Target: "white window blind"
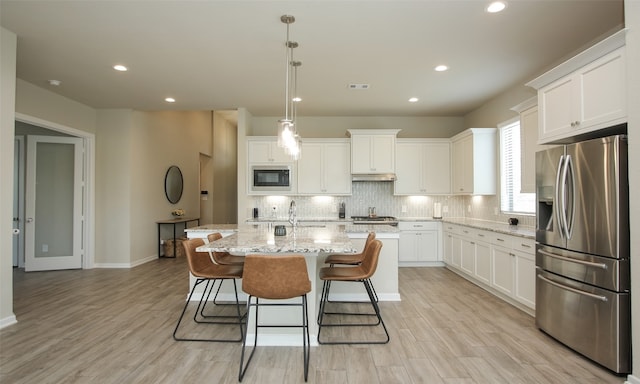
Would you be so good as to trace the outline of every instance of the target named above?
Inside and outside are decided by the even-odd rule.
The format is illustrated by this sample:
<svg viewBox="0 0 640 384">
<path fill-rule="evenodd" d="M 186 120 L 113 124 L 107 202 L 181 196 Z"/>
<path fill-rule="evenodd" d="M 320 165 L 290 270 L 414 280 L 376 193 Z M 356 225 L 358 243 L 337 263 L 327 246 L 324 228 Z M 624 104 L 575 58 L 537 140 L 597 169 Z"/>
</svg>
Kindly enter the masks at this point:
<svg viewBox="0 0 640 384">
<path fill-rule="evenodd" d="M 535 213 L 535 194 L 531 193 L 520 193 L 521 185 L 521 154 L 520 131 L 520 122 L 516 121 L 507 123 L 500 127 L 501 157 L 501 211 L 505 213 L 516 213 L 531 214 Z"/>
</svg>

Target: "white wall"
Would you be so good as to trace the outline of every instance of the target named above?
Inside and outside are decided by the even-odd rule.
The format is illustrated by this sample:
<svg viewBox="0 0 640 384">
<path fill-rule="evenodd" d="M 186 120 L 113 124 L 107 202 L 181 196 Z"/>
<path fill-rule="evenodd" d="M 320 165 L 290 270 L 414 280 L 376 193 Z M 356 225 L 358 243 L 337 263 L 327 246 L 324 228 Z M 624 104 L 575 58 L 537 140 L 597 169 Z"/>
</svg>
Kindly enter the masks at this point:
<svg viewBox="0 0 640 384">
<path fill-rule="evenodd" d="M 324 116 L 322 117 L 297 117 L 299 134 L 304 138 L 346 138 L 348 129 L 401 129 L 398 135 L 399 138 L 448 138 L 460 132 L 465 128 L 463 117 L 400 117 L 378 116 L 341 117 L 331 116 Z M 276 136 L 276 123 L 280 117 L 265 116 L 251 118 L 251 129 L 246 133 L 250 136 Z"/>
<path fill-rule="evenodd" d="M 149 112 L 114 110 L 100 111 L 97 138 L 99 194 L 96 198 L 101 204 L 96 214 L 100 221 L 97 253 L 100 259 L 95 265 L 105 267 L 121 267 L 134 266 L 157 257 L 157 221 L 170 219 L 172 209 L 183 208 L 189 217 L 199 217 L 199 153 L 211 155 L 211 111 L 167 111 Z M 167 169 L 172 165 L 177 165 L 181 170 L 184 182 L 183 195 L 178 204 L 171 204 L 166 198 L 164 190 L 164 180 Z M 172 233 L 170 226 L 164 226 L 163 239 Z"/>
<path fill-rule="evenodd" d="M 14 159 L 14 130 L 15 108 L 16 59 L 17 37 L 14 33 L 0 27 L 0 177 L 3 181 L 0 185 L 0 328 L 16 322 L 13 311 L 12 246 L 13 188 L 13 182 L 6 182 L 13 179 Z"/>
</svg>

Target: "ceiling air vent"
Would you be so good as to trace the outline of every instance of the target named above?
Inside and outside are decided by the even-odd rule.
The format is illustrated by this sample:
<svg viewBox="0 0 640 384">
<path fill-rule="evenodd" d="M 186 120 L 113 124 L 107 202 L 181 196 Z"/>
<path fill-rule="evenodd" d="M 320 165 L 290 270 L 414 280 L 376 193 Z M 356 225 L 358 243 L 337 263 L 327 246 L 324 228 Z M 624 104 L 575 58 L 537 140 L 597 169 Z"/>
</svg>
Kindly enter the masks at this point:
<svg viewBox="0 0 640 384">
<path fill-rule="evenodd" d="M 351 83 L 353 84 L 349 84 L 348 87 L 349 89 L 358 90 L 364 90 L 369 89 L 370 85 L 368 84 L 357 84 Z"/>
</svg>

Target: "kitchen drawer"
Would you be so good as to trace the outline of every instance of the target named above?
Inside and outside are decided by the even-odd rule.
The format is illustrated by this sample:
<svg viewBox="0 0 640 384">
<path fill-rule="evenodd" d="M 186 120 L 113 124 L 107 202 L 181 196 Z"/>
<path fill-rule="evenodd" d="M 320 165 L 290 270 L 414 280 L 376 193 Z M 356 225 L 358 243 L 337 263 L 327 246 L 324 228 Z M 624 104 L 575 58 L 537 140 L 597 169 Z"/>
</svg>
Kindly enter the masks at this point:
<svg viewBox="0 0 640 384">
<path fill-rule="evenodd" d="M 475 239 L 477 231 L 477 230 L 470 227 L 463 226 L 460 230 L 460 235 L 464 237 L 468 238 L 471 240 Z"/>
<path fill-rule="evenodd" d="M 430 221 L 426 222 L 404 221 L 399 221 L 398 226 L 398 230 L 417 231 L 425 231 L 438 230 L 438 222 L 434 222 Z"/>
<path fill-rule="evenodd" d="M 490 242 L 492 233 L 490 231 L 480 230 L 476 230 L 475 233 L 474 240 L 479 241 L 486 242 Z"/>
<path fill-rule="evenodd" d="M 533 258 L 535 254 L 535 240 L 526 238 L 516 237 L 512 237 L 512 247 L 514 251 L 519 251 L 528 254 L 532 255 Z"/>
<path fill-rule="evenodd" d="M 446 232 L 454 234 L 461 234 L 462 232 L 462 226 L 461 226 L 454 224 L 447 223 L 443 223 L 443 231 Z"/>
<path fill-rule="evenodd" d="M 491 232 L 488 236 L 488 240 L 492 245 L 497 246 L 503 247 L 511 249 L 512 247 L 513 242 L 514 238 L 512 236 L 501 233 L 495 232 Z"/>
</svg>

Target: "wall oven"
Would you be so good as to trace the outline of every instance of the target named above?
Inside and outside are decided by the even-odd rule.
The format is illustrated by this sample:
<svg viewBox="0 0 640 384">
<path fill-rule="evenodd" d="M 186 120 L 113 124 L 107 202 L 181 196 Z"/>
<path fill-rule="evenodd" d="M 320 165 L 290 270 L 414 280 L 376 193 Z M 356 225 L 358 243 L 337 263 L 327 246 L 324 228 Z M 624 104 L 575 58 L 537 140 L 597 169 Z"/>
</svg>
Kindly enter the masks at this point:
<svg viewBox="0 0 640 384">
<path fill-rule="evenodd" d="M 279 192 L 277 191 L 287 192 L 292 190 L 292 176 L 291 167 L 288 165 L 255 165 L 251 167 L 251 190 L 254 192 Z"/>
</svg>

